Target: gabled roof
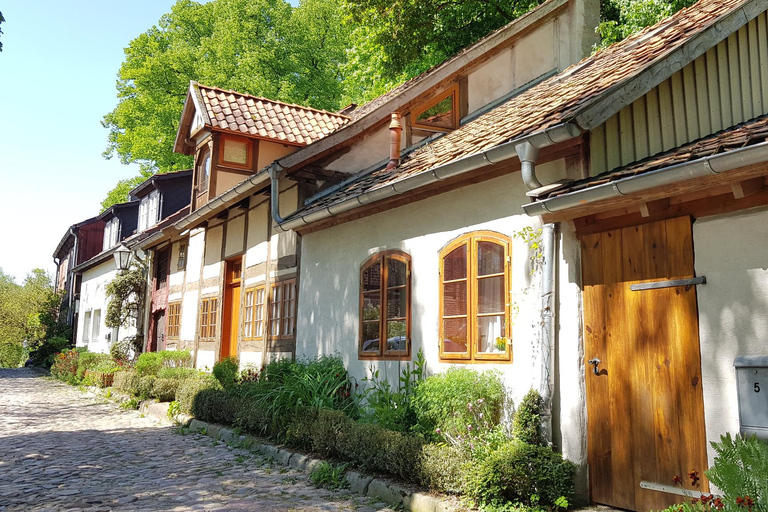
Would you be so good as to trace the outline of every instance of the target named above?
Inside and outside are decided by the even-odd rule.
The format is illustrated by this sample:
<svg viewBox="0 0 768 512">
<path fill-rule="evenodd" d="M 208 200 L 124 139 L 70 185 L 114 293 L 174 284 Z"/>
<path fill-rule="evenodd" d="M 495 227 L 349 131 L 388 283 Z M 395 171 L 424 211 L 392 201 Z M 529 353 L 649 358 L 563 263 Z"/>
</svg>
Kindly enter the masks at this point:
<svg viewBox="0 0 768 512">
<path fill-rule="evenodd" d="M 348 200 L 480 153 L 508 142 L 543 133 L 547 129 L 567 123 L 574 123 L 584 130 L 590 130 L 667 78 L 763 11 L 768 8 L 768 0 L 702 0 L 698 3 L 582 61 L 547 80 L 534 86 L 495 108 L 406 156 L 397 168 L 389 170 L 383 167 L 371 173 L 360 174 L 358 179 L 296 212 L 285 220 L 302 217 Z"/>
<path fill-rule="evenodd" d="M 187 170 L 175 171 L 172 172 L 155 174 L 148 178 L 129 192 L 129 195 L 133 197 L 139 197 L 140 194 L 150 187 L 154 188 L 157 182 L 192 177 L 192 169 Z"/>
<path fill-rule="evenodd" d="M 203 126 L 213 130 L 298 146 L 304 146 L 320 139 L 348 122 L 349 117 L 335 113 L 258 97 L 233 91 L 203 85 L 193 81 L 190 86 L 174 148 L 176 152 L 181 152 L 192 119 L 196 110 L 202 116 Z"/>
<path fill-rule="evenodd" d="M 126 201 L 128 202 L 118 203 L 113 205 L 108 208 L 96 217 L 96 219 L 102 220 L 106 221 L 115 216 L 118 211 L 133 208 L 138 208 L 140 201 L 138 200 Z"/>
</svg>

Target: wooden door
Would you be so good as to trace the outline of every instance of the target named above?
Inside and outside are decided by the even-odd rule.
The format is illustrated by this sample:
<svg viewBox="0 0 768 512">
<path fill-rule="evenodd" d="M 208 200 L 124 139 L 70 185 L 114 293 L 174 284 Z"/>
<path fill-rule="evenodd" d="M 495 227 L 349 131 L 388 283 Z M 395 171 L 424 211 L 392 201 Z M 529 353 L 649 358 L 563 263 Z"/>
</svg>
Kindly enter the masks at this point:
<svg viewBox="0 0 768 512">
<path fill-rule="evenodd" d="M 675 476 L 681 477 L 684 488 L 692 489 L 687 473 L 696 469 L 701 480 L 696 490 L 709 490 L 703 473 L 707 464 L 695 285 L 632 291 L 631 284 L 691 278 L 694 274 L 691 220 L 684 217 L 585 236 L 582 241 L 585 331 L 585 357 L 588 427 L 588 450 L 591 498 L 594 502 L 631 510 L 660 510 L 684 499 L 679 495 L 641 488 L 641 482 L 673 487 Z M 588 361 L 598 358 L 597 376 Z"/>
<path fill-rule="evenodd" d="M 221 354 L 221 359 L 237 356 L 238 350 L 237 340 L 238 342 L 240 302 L 242 267 L 242 257 L 232 260 L 226 261 L 225 278 L 225 288 L 222 331 Z"/>
<path fill-rule="evenodd" d="M 155 313 L 155 333 L 154 331 L 155 339 L 155 346 L 157 351 L 166 350 L 166 315 L 165 317 L 166 310 L 164 309 Z"/>
</svg>

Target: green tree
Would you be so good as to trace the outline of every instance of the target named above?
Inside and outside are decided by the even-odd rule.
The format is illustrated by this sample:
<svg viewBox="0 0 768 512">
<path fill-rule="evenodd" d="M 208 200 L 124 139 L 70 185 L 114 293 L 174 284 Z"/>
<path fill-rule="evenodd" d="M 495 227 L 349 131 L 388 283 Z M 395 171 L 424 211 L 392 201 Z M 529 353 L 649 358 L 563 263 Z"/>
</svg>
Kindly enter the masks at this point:
<svg viewBox="0 0 768 512">
<path fill-rule="evenodd" d="M 5 23 L 5 18 L 3 16 L 1 11 L 0 13 L 0 23 L 1 25 L 4 21 Z M 2 51 L 3 45 L 2 47 L 2 42 L 0 42 L 0 52 Z M 0 34 L 3 34 L 2 29 L 0 29 Z"/>
<path fill-rule="evenodd" d="M 133 40 L 125 50 L 125 59 L 119 71 L 117 84 L 118 104 L 101 122 L 110 132 L 104 157 L 118 156 L 122 163 L 140 163 L 143 178 L 157 172 L 166 172 L 188 168 L 192 163 L 192 157 L 173 153 L 173 144 L 190 80 L 227 89 L 325 109 L 338 109 L 342 93 L 340 70 L 347 45 L 347 31 L 339 22 L 339 6 L 327 0 L 305 0 L 294 10 L 286 0 L 216 0 L 203 4 L 187 0 L 179 0 L 157 24 Z M 130 186 L 135 180 L 120 182 L 102 204 L 102 209 L 125 200 Z"/>
<path fill-rule="evenodd" d="M 692 5 L 697 0 L 601 0 L 601 20 L 598 30 L 601 40 L 596 49 L 603 49 L 653 24 L 685 7 Z"/>
<path fill-rule="evenodd" d="M 44 270 L 36 269 L 27 275 L 22 285 L 17 284 L 14 279 L 0 270 L 0 367 L 15 367 L 23 363 L 29 350 L 33 350 L 49 335 L 59 335 L 58 311 L 62 299 L 54 292 L 51 278 Z"/>
<path fill-rule="evenodd" d="M 380 58 L 385 65 L 381 71 L 385 80 L 401 81 L 402 77 L 411 77 L 441 62 L 500 27 L 512 21 L 542 2 L 538 0 L 343 0 L 349 18 L 354 24 L 365 27 L 355 31 L 353 41 L 355 48 L 362 47 L 362 55 L 381 52 Z M 368 78 L 368 74 L 362 73 L 361 78 Z"/>
</svg>

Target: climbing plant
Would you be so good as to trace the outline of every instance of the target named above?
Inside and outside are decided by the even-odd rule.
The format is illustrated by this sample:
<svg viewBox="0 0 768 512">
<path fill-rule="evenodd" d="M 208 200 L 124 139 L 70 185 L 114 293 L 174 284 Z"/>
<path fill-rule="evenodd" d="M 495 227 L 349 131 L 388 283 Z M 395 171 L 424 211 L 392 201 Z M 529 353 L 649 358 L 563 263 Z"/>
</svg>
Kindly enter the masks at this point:
<svg viewBox="0 0 768 512">
<path fill-rule="evenodd" d="M 114 279 L 107 284 L 106 291 L 108 302 L 105 323 L 107 327 L 114 328 L 126 325 L 132 320 L 137 323 L 142 307 L 146 281 L 146 264 L 134 260 L 129 269 L 119 271 Z"/>
</svg>

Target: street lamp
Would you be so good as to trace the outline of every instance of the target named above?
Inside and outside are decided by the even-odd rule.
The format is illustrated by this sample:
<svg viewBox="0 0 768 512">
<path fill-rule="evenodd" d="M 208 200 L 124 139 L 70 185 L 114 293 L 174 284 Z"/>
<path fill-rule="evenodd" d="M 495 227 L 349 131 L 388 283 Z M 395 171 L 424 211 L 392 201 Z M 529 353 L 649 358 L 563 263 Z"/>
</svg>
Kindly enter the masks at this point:
<svg viewBox="0 0 768 512">
<path fill-rule="evenodd" d="M 113 254 L 116 264 L 118 270 L 126 270 L 129 268 L 132 257 L 132 253 L 125 245 L 121 244 L 115 251 Z"/>
</svg>

